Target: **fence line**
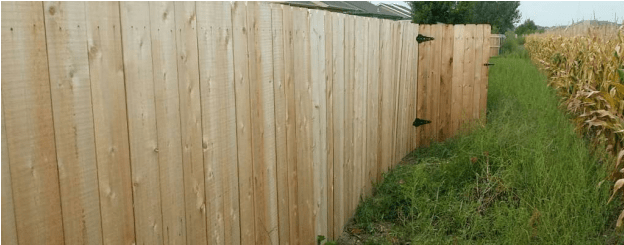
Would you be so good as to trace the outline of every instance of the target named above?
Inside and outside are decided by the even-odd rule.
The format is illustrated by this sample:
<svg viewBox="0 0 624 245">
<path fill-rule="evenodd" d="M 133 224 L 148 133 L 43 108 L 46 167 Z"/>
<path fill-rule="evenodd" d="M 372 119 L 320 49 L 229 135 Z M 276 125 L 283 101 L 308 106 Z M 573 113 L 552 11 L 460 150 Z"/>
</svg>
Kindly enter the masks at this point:
<svg viewBox="0 0 624 245">
<path fill-rule="evenodd" d="M 484 119 L 487 95 L 487 63 L 490 51 L 489 25 L 421 25 L 257 2 L 2 2 L 2 242 L 9 244 L 315 244 L 317 234 L 337 239 L 361 198 L 372 195 L 372 185 L 413 149 L 452 137 L 471 121 Z M 416 117 L 433 122 L 416 128 L 411 124 Z M 416 41 L 419 34 L 435 38 L 419 45 Z"/>
</svg>

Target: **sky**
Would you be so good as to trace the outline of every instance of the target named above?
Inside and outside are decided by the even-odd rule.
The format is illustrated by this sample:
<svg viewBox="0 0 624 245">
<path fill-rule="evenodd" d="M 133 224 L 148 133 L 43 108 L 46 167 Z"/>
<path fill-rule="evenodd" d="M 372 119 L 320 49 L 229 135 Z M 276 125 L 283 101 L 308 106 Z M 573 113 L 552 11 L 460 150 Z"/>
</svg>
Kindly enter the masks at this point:
<svg viewBox="0 0 624 245">
<path fill-rule="evenodd" d="M 520 5 L 519 9 L 522 17 L 520 23 L 517 23 L 516 26 L 522 23 L 528 18 L 534 21 L 536 25 L 548 27 L 552 26 L 567 25 L 571 24 L 573 19 L 576 22 L 584 20 L 594 19 L 594 14 L 596 20 L 615 22 L 616 16 L 619 24 L 624 20 L 624 1 L 520 1 Z M 385 1 L 383 2 L 395 3 L 407 6 L 406 2 L 400 1 Z M 382 1 L 370 1 L 374 4 L 378 4 Z"/>
</svg>

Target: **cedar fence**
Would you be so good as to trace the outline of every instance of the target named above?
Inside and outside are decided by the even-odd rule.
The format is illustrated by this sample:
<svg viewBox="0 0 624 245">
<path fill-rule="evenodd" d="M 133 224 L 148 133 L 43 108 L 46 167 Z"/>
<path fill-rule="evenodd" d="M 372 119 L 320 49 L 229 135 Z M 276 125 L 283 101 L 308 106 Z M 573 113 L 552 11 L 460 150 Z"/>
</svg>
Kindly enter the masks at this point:
<svg viewBox="0 0 624 245">
<path fill-rule="evenodd" d="M 398 163 L 412 149 L 454 136 L 465 123 L 484 118 L 487 94 L 487 61 L 489 57 L 489 25 L 420 25 L 254 2 L 2 2 L 2 244 L 315 244 L 317 235 L 337 238 L 362 197 L 371 195 L 371 182 L 381 181 L 381 174 Z M 416 117 L 433 121 L 417 128 L 411 125 Z M 418 34 L 436 38 L 419 45 L 416 41 Z"/>
</svg>

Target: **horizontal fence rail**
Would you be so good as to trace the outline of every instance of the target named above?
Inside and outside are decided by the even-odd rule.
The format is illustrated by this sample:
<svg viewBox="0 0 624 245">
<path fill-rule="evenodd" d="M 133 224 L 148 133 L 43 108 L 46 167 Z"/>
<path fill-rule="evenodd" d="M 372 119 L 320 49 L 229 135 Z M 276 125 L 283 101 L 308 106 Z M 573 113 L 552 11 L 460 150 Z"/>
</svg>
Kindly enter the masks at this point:
<svg viewBox="0 0 624 245">
<path fill-rule="evenodd" d="M 470 123 L 485 118 L 490 25 L 421 25 L 257 2 L 2 2 L 2 244 L 316 244 L 316 235 L 338 238 L 361 198 L 372 195 L 372 185 L 413 149 L 452 137 Z M 416 128 L 411 123 L 417 118 L 432 122 Z M 418 34 L 434 39 L 418 44 Z"/>
</svg>

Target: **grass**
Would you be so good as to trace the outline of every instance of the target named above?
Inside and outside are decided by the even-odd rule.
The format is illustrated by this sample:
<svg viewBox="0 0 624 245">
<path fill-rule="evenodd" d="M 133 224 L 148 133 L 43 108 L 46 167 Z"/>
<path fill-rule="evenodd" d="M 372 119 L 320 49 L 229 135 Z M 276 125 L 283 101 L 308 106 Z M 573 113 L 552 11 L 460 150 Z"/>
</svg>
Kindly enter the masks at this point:
<svg viewBox="0 0 624 245">
<path fill-rule="evenodd" d="M 487 126 L 475 126 L 472 132 L 410 153 L 395 169 L 385 175 L 384 181 L 376 185 L 374 196 L 362 201 L 357 210 L 354 221 L 346 230 L 365 244 L 389 244 L 393 243 L 430 244 L 466 243 L 485 244 L 603 244 L 624 243 L 622 235 L 613 231 L 620 201 L 607 204 L 612 183 L 602 183 L 607 176 L 607 163 L 611 160 L 601 147 L 590 147 L 589 143 L 575 133 L 567 115 L 558 106 L 558 99 L 554 91 L 546 86 L 546 78 L 531 63 L 524 52 L 518 52 L 499 58 L 493 58 L 489 78 Z"/>
</svg>

